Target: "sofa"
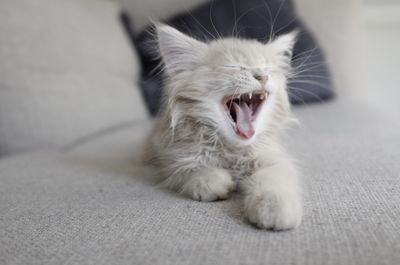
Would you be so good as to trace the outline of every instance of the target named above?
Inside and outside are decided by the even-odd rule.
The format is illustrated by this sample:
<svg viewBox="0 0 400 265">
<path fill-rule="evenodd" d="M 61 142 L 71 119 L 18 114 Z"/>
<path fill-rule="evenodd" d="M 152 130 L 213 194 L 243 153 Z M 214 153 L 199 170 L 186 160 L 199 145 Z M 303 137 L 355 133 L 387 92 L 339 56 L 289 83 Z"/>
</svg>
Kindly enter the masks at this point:
<svg viewBox="0 0 400 265">
<path fill-rule="evenodd" d="M 326 48 L 337 88 L 337 97 L 331 101 L 294 107 L 293 111 L 300 123 L 290 129 L 285 137 L 286 145 L 298 160 L 302 171 L 305 200 L 303 221 L 299 229 L 283 232 L 272 232 L 255 228 L 243 217 L 239 193 L 227 200 L 208 203 L 194 201 L 160 187 L 153 177 L 154 170 L 140 164 L 140 150 L 153 122 L 146 110 L 138 84 L 140 68 L 135 54 L 118 20 L 121 6 L 132 14 L 138 28 L 145 24 L 146 16 L 161 16 L 165 3 L 160 1 L 52 0 L 5 0 L 0 3 L 0 264 L 8 265 L 29 264 L 136 264 L 140 265 L 219 264 L 245 265 L 262 264 L 369 264 L 400 264 L 400 149 L 400 120 L 385 114 L 385 102 L 370 104 L 351 89 L 358 83 L 344 75 L 352 62 L 346 52 L 353 43 L 326 33 L 327 27 L 347 20 L 348 28 L 339 30 L 345 36 L 353 36 L 354 1 L 321 1 L 301 0 L 297 2 L 299 11 Z M 314 25 L 325 13 L 330 19 L 323 25 Z M 175 12 L 168 7 L 164 12 Z"/>
</svg>

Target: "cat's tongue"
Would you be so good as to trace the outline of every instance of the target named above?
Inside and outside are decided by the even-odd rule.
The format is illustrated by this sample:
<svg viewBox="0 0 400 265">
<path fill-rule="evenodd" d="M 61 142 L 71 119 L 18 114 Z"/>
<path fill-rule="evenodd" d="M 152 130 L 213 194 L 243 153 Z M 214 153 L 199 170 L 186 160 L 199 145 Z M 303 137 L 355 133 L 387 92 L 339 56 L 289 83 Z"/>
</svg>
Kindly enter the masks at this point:
<svg viewBox="0 0 400 265">
<path fill-rule="evenodd" d="M 244 102 L 241 102 L 240 105 L 234 102 L 233 101 L 233 106 L 235 110 L 236 114 L 236 118 L 237 132 L 243 137 L 249 139 L 253 136 L 255 132 L 252 123 L 252 112 L 248 105 Z"/>
</svg>

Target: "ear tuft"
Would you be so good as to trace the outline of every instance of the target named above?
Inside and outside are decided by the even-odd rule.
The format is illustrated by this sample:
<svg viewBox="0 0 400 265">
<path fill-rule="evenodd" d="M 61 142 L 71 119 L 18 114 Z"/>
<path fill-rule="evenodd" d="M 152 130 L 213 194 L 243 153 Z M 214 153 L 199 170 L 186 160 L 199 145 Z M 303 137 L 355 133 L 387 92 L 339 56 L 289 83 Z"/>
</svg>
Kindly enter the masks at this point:
<svg viewBox="0 0 400 265">
<path fill-rule="evenodd" d="M 171 74 L 183 71 L 192 70 L 200 62 L 201 56 L 204 52 L 207 46 L 206 44 L 196 40 L 184 34 L 172 27 L 168 26 L 164 24 L 156 24 L 156 32 L 158 43 L 159 50 L 162 58 L 165 64 L 166 69 L 167 73 Z"/>
<path fill-rule="evenodd" d="M 290 61 L 291 58 L 293 53 L 293 49 L 296 42 L 299 34 L 299 30 L 295 30 L 287 34 L 282 35 L 278 37 L 270 43 L 269 44 L 279 56 L 281 56 Z"/>
</svg>

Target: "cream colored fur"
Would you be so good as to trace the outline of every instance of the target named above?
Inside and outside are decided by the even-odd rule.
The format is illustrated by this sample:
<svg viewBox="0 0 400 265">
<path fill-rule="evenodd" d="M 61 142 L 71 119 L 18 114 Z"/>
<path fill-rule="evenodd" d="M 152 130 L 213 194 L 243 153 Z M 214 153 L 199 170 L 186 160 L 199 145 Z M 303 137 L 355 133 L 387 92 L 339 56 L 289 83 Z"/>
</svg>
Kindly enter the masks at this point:
<svg viewBox="0 0 400 265">
<path fill-rule="evenodd" d="M 291 118 L 286 84 L 295 37 L 295 33 L 281 36 L 266 45 L 256 41 L 231 38 L 215 40 L 208 43 L 203 43 L 183 34 L 171 27 L 164 25 L 158 25 L 156 30 L 159 50 L 165 65 L 167 88 L 163 110 L 160 114 L 146 148 L 145 160 L 159 168 L 165 186 L 200 201 L 211 201 L 228 198 L 232 191 L 238 187 L 243 193 L 244 211 L 249 221 L 261 228 L 280 230 L 290 229 L 299 226 L 302 216 L 302 201 L 297 169 L 289 156 L 278 140 L 282 130 Z M 240 138 L 233 129 L 221 103 L 223 98 L 228 95 L 245 93 L 265 88 L 269 95 L 254 123 L 255 135 L 249 139 Z M 264 85 L 253 77 L 258 74 L 267 75 L 269 80 Z"/>
</svg>

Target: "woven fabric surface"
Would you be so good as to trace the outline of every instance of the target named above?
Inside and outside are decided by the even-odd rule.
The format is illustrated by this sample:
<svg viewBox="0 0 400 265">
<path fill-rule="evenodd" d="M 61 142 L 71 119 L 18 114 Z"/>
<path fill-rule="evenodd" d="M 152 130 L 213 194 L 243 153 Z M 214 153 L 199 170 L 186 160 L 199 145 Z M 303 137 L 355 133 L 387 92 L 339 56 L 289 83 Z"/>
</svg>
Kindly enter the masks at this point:
<svg viewBox="0 0 400 265">
<path fill-rule="evenodd" d="M 337 101 L 333 103 L 303 107 L 295 111 L 301 122 L 299 127 L 292 129 L 288 135 L 287 145 L 297 156 L 304 173 L 305 199 L 305 215 L 302 225 L 296 230 L 285 232 L 272 232 L 256 229 L 247 222 L 241 213 L 240 194 L 228 200 L 209 203 L 196 202 L 160 188 L 148 177 L 152 172 L 148 169 L 139 167 L 136 163 L 137 152 L 148 127 L 135 126 L 82 145 L 65 154 L 47 153 L 33 153 L 0 159 L 0 264 L 111 264 L 170 265 L 191 264 L 195 265 L 228 264 L 236 265 L 265 264 L 273 265 L 304 264 L 371 264 L 400 264 L 400 178 L 399 124 L 380 116 L 379 112 L 367 106 L 350 102 Z"/>
</svg>

